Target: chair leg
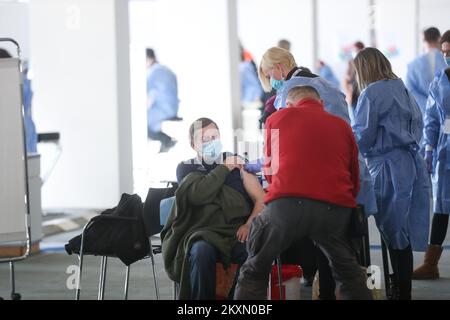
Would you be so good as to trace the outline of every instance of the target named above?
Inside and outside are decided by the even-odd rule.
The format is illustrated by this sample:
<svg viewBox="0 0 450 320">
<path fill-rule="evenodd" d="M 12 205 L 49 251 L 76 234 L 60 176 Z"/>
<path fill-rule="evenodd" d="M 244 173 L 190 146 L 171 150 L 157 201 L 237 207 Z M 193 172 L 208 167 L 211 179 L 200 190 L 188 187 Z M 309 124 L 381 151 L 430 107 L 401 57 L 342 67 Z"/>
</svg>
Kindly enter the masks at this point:
<svg viewBox="0 0 450 320">
<path fill-rule="evenodd" d="M 281 257 L 279 256 L 276 261 L 277 264 L 278 278 L 279 294 L 280 300 L 284 300 L 283 293 L 282 284 L 283 286 L 282 270 Z"/>
<path fill-rule="evenodd" d="M 101 262 L 101 269 L 99 282 L 98 299 L 99 300 L 104 300 L 104 295 L 106 282 L 106 278 L 107 264 L 108 258 L 105 256 L 103 256 Z"/>
<path fill-rule="evenodd" d="M 132 266 L 127 266 L 126 269 L 126 276 L 125 283 L 124 296 L 124 300 L 128 300 L 129 283 L 130 271 L 130 267 Z"/>
<path fill-rule="evenodd" d="M 159 289 L 156 275 L 155 268 L 155 263 L 153 254 L 151 255 L 150 255 L 152 266 L 153 275 L 155 288 L 156 296 L 157 300 L 160 300 Z"/>
</svg>

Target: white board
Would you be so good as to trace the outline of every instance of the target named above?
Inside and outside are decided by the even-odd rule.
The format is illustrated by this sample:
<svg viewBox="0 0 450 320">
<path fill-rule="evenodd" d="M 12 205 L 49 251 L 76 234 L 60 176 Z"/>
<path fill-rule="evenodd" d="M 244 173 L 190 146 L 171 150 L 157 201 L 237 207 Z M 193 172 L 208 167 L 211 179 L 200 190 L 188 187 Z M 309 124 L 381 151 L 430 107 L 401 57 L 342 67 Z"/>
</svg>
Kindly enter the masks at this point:
<svg viewBox="0 0 450 320">
<path fill-rule="evenodd" d="M 19 69 L 19 60 L 14 58 L 9 59 L 0 59 L 0 245 L 10 242 L 27 241 L 27 216 L 26 193 L 26 178 L 23 122 L 22 121 L 21 76 Z"/>
</svg>

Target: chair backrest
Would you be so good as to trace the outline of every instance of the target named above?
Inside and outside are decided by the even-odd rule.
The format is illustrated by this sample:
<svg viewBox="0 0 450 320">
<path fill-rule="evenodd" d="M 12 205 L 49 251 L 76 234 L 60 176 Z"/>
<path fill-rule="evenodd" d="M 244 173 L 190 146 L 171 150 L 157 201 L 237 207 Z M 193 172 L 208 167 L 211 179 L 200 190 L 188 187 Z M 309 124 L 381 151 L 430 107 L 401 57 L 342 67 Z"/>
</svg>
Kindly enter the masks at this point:
<svg viewBox="0 0 450 320">
<path fill-rule="evenodd" d="M 144 222 L 147 234 L 150 237 L 161 232 L 162 228 L 163 228 L 160 222 L 160 204 L 162 200 L 168 198 L 173 197 L 178 186 L 173 184 L 172 187 L 166 188 L 150 188 L 144 205 L 144 210 L 143 214 Z"/>
<path fill-rule="evenodd" d="M 176 197 L 175 196 L 170 198 L 164 199 L 162 200 L 160 206 L 160 222 L 161 226 L 165 226 L 166 223 L 169 217 L 170 212 L 173 205 L 175 201 Z"/>
</svg>

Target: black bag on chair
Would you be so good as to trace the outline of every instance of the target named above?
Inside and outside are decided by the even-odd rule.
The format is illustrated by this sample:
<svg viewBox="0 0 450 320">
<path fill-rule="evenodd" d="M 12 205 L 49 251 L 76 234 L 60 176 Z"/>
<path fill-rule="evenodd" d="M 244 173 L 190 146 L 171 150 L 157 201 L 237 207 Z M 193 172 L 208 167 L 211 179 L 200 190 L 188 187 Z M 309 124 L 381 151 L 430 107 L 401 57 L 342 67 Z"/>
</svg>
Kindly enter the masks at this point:
<svg viewBox="0 0 450 320">
<path fill-rule="evenodd" d="M 350 222 L 350 226 L 349 230 L 351 239 L 352 238 L 360 238 L 366 236 L 368 236 L 368 232 L 367 219 L 365 213 L 364 207 L 360 205 L 357 206 L 357 207 L 352 210 L 352 213 Z"/>
<path fill-rule="evenodd" d="M 86 230 L 84 244 L 84 253 L 89 255 L 104 256 L 116 256 L 127 266 L 147 256 L 150 251 L 149 241 L 145 229 L 143 219 L 143 206 L 141 198 L 137 195 L 132 195 L 124 194 L 116 208 L 106 210 L 99 216 L 95 217 L 90 221 L 91 225 Z M 65 247 L 68 254 L 79 254 L 81 245 L 81 235 L 71 239 Z"/>
</svg>

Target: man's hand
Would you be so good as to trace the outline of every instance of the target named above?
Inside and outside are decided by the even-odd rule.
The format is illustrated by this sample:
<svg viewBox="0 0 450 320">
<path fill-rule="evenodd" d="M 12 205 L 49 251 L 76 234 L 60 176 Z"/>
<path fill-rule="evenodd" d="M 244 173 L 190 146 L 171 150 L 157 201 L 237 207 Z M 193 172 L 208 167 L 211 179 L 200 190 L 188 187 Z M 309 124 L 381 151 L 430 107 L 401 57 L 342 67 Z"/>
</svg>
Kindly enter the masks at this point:
<svg viewBox="0 0 450 320">
<path fill-rule="evenodd" d="M 237 233 L 237 238 L 239 242 L 244 243 L 248 240 L 249 230 L 249 225 L 247 224 L 243 224 L 239 229 Z"/>
<path fill-rule="evenodd" d="M 235 156 L 231 156 L 233 157 L 227 157 L 224 162 L 223 164 L 231 171 L 237 169 L 241 170 L 243 167 L 245 163 L 245 162 L 242 158 Z"/>
</svg>

